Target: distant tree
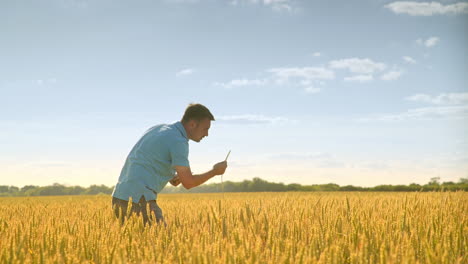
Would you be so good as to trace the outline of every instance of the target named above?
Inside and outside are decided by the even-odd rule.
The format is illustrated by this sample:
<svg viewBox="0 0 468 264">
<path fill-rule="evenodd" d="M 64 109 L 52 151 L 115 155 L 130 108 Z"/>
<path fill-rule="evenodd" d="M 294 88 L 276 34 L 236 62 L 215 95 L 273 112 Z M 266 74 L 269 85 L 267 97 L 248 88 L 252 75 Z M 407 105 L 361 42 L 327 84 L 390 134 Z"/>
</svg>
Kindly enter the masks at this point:
<svg viewBox="0 0 468 264">
<path fill-rule="evenodd" d="M 434 177 L 430 179 L 429 185 L 439 185 L 440 177 Z"/>
<path fill-rule="evenodd" d="M 255 178 L 249 183 L 248 187 L 248 191 L 253 192 L 260 192 L 267 191 L 267 181 L 264 180 L 259 178 Z"/>
<path fill-rule="evenodd" d="M 65 188 L 66 187 L 58 183 L 55 183 L 51 186 L 40 187 L 38 191 L 37 195 L 45 196 L 50 195 L 52 196 L 57 195 L 66 195 Z"/>
<path fill-rule="evenodd" d="M 38 188 L 38 186 L 32 185 L 25 185 L 27 186 L 23 186 L 20 191 L 23 193 L 26 193 L 28 190 Z"/>
<path fill-rule="evenodd" d="M 84 194 L 86 190 L 87 189 L 80 186 L 71 186 L 73 187 L 68 187 L 68 194 L 71 195 L 77 195 Z"/>
<path fill-rule="evenodd" d="M 22 195 L 27 196 L 37 196 L 41 195 L 39 193 L 39 191 L 41 187 L 35 187 L 37 188 L 33 188 L 29 189 L 22 194 Z"/>
<path fill-rule="evenodd" d="M 392 191 L 392 186 L 390 185 L 379 185 L 374 187 L 371 189 L 374 191 Z"/>
<path fill-rule="evenodd" d="M 421 191 L 423 187 L 420 185 L 415 183 L 411 183 L 409 186 L 410 190 L 413 191 Z"/>
<path fill-rule="evenodd" d="M 319 191 L 338 191 L 340 187 L 339 185 L 331 183 L 327 184 L 324 184 L 319 186 Z"/>
<path fill-rule="evenodd" d="M 9 190 L 7 190 L 11 193 L 17 193 L 21 190 L 17 187 L 15 186 L 9 186 Z"/>
<path fill-rule="evenodd" d="M 455 185 L 457 184 L 451 181 L 448 182 L 443 182 L 442 185 L 446 186 L 451 185 Z"/>
<path fill-rule="evenodd" d="M 458 183 L 463 184 L 468 184 L 468 178 L 460 178 Z"/>
<path fill-rule="evenodd" d="M 104 185 L 92 185 L 83 193 L 88 195 L 103 194 L 111 194 L 112 192 L 112 188 L 110 188 Z"/>
<path fill-rule="evenodd" d="M 440 177 L 435 177 L 428 183 L 424 185 L 413 183 L 406 185 L 380 185 L 373 187 L 362 187 L 349 185 L 340 187 L 339 185 L 331 183 L 327 184 L 302 185 L 294 183 L 286 185 L 282 183 L 269 182 L 260 178 L 254 178 L 251 180 L 245 180 L 241 182 L 234 182 L 228 181 L 224 182 L 224 192 L 265 192 L 306 191 L 310 192 L 319 191 L 325 192 L 334 191 L 380 191 L 384 192 L 399 191 L 409 192 L 414 191 L 468 191 L 468 178 L 462 178 L 456 183 L 450 181 L 440 184 Z M 89 195 L 104 194 L 112 194 L 113 186 L 109 187 L 102 185 L 92 185 L 87 188 L 78 186 L 65 186 L 55 182 L 52 186 L 41 186 L 28 185 L 21 188 L 10 186 L 0 185 L 0 197 L 11 196 L 36 196 L 59 195 L 80 195 L 85 194 Z M 163 193 L 213 193 L 221 191 L 221 183 L 213 183 L 199 186 L 195 188 L 188 190 L 180 186 L 178 187 L 168 186 L 162 190 Z"/>
<path fill-rule="evenodd" d="M 295 183 L 293 184 L 289 184 L 286 186 L 286 190 L 289 191 L 300 191 L 302 186 L 299 184 L 295 184 Z"/>
<path fill-rule="evenodd" d="M 346 185 L 348 186 L 343 186 L 338 189 L 341 191 L 362 191 L 363 189 L 362 187 L 358 187 L 350 185 Z"/>
</svg>

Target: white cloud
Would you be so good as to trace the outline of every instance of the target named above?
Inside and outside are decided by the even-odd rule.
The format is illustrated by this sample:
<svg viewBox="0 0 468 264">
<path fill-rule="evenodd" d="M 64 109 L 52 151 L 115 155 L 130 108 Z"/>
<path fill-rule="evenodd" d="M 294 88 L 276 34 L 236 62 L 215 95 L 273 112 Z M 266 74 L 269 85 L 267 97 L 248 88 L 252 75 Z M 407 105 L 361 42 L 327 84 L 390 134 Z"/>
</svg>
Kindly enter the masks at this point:
<svg viewBox="0 0 468 264">
<path fill-rule="evenodd" d="M 404 56 L 403 59 L 404 61 L 411 64 L 415 64 L 417 63 L 416 60 L 415 61 L 412 57 L 406 56 Z"/>
<path fill-rule="evenodd" d="M 57 83 L 57 79 L 55 78 L 49 78 L 47 79 L 41 79 L 33 80 L 32 82 L 38 85 L 39 86 L 48 85 L 52 85 Z"/>
<path fill-rule="evenodd" d="M 380 115 L 368 118 L 362 118 L 358 120 L 362 122 L 373 121 L 393 121 L 416 120 L 421 120 L 444 119 L 463 119 L 468 118 L 468 105 L 464 105 L 460 106 L 443 106 L 429 107 L 410 109 L 405 112 L 394 114 L 390 114 Z"/>
<path fill-rule="evenodd" d="M 292 0 L 234 0 L 230 1 L 230 4 L 234 6 L 238 6 L 242 4 L 262 5 L 266 7 L 268 7 L 276 11 L 292 11 L 296 10 L 293 7 Z"/>
<path fill-rule="evenodd" d="M 468 93 L 443 93 L 436 96 L 433 96 L 425 94 L 418 94 L 407 97 L 405 99 L 409 101 L 421 102 L 433 104 L 438 105 L 449 105 L 468 104 Z"/>
<path fill-rule="evenodd" d="M 274 10 L 279 11 L 293 11 L 292 5 L 290 0 L 263 0 L 264 5 L 269 6 Z"/>
<path fill-rule="evenodd" d="M 354 75 L 356 76 L 346 77 L 344 79 L 345 81 L 360 82 L 366 82 L 374 80 L 372 75 Z"/>
<path fill-rule="evenodd" d="M 321 88 L 311 87 L 306 87 L 304 90 L 306 93 L 311 94 L 319 93 L 321 90 Z"/>
<path fill-rule="evenodd" d="M 185 3 L 192 4 L 202 2 L 199 0 L 164 0 L 165 2 L 170 3 L 185 4 Z"/>
<path fill-rule="evenodd" d="M 181 77 L 179 76 L 184 76 L 193 74 L 194 73 L 194 69 L 187 68 L 189 69 L 184 69 L 176 73 L 176 76 Z"/>
<path fill-rule="evenodd" d="M 436 15 L 455 14 L 459 14 L 468 13 L 468 3 L 462 2 L 451 4 L 444 5 L 438 2 L 425 2 L 403 1 L 399 1 L 388 4 L 384 6 L 397 14 L 407 14 L 413 16 L 429 16 Z"/>
<path fill-rule="evenodd" d="M 468 93 L 443 93 L 436 96 L 433 96 L 425 94 L 417 94 L 404 98 L 405 100 L 433 104 L 438 106 L 425 107 L 410 109 L 402 113 L 377 115 L 369 118 L 362 118 L 357 121 L 392 121 L 415 120 L 449 119 L 463 119 L 468 118 Z"/>
<path fill-rule="evenodd" d="M 436 37 L 430 37 L 426 39 L 422 39 L 420 38 L 416 40 L 416 44 L 421 45 L 419 46 L 424 46 L 428 48 L 434 47 L 435 46 L 440 42 L 440 38 Z M 426 54 L 423 56 L 427 57 L 428 55 Z"/>
<path fill-rule="evenodd" d="M 355 58 L 347 58 L 349 59 L 336 60 L 330 61 L 329 64 L 330 67 L 336 69 L 347 69 L 351 72 L 354 73 L 367 74 L 371 74 L 377 71 L 381 71 L 385 70 L 386 66 L 384 63 L 375 62 L 370 59 L 366 58 L 365 59 Z"/>
<path fill-rule="evenodd" d="M 220 82 L 213 83 L 213 85 L 222 87 L 228 89 L 245 86 L 263 86 L 271 83 L 277 85 L 284 85 L 289 84 L 293 86 L 298 86 L 303 88 L 306 93 L 318 93 L 321 89 L 315 86 L 318 85 L 323 86 L 324 84 L 323 80 L 327 80 L 334 79 L 334 71 L 320 67 L 294 67 L 290 68 L 272 68 L 265 71 L 270 75 L 263 79 L 254 79 L 250 80 L 245 78 L 232 80 L 226 83 Z"/>
<path fill-rule="evenodd" d="M 295 67 L 290 68 L 274 68 L 267 71 L 273 74 L 275 78 L 277 83 L 281 84 L 287 82 L 292 79 L 297 78 L 301 79 L 306 82 L 316 80 L 327 80 L 334 79 L 334 72 L 328 69 L 321 67 L 305 67 L 301 68 Z"/>
<path fill-rule="evenodd" d="M 290 121 L 289 119 L 281 117 L 272 117 L 261 115 L 249 114 L 246 114 L 242 115 L 236 115 L 224 116 L 220 116 L 216 118 L 219 121 L 223 122 L 227 122 L 231 124 L 244 124 L 248 125 L 263 124 L 279 124 L 284 123 Z"/>
<path fill-rule="evenodd" d="M 424 40 L 424 45 L 427 47 L 432 47 L 436 45 L 439 41 L 440 39 L 437 37 L 432 37 L 428 38 L 425 42 Z"/>
<path fill-rule="evenodd" d="M 381 76 L 381 80 L 388 81 L 395 80 L 399 79 L 402 74 L 402 71 L 389 71 Z"/>
<path fill-rule="evenodd" d="M 321 53 L 319 52 L 314 52 L 312 55 L 315 57 L 320 57 L 321 55 Z"/>
<path fill-rule="evenodd" d="M 231 82 L 224 83 L 220 83 L 218 82 L 213 85 L 218 86 L 220 86 L 227 89 L 231 89 L 239 87 L 248 86 L 262 86 L 267 84 L 268 82 L 268 80 L 262 79 L 264 80 L 256 79 L 251 79 L 253 80 L 245 79 L 236 79 L 234 80 L 229 81 Z"/>
</svg>

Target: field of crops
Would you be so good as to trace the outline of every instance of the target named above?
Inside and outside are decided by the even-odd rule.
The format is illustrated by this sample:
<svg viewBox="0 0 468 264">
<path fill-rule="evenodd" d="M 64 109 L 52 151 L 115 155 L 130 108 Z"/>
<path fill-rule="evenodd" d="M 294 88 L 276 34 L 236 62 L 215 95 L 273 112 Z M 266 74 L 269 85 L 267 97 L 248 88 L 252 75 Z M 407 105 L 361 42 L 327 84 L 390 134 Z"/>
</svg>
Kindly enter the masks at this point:
<svg viewBox="0 0 468 264">
<path fill-rule="evenodd" d="M 141 219 L 130 219 L 122 227 L 112 214 L 109 196 L 83 196 L 0 198 L 0 263 L 328 263 L 468 263 L 468 195 L 462 192 L 452 193 L 245 193 L 225 194 L 224 199 L 221 194 L 174 194 L 160 195 L 158 202 L 164 213 L 168 227 L 161 225 L 143 226 Z"/>
</svg>

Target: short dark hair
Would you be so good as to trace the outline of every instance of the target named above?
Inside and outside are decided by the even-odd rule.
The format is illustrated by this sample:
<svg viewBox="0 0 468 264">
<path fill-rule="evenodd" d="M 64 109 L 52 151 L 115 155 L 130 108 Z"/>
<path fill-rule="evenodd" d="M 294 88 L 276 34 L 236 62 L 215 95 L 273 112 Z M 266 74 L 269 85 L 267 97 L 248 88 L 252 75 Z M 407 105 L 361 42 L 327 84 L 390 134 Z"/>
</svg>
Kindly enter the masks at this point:
<svg viewBox="0 0 468 264">
<path fill-rule="evenodd" d="M 185 111 L 185 112 L 181 121 L 182 123 L 186 123 L 191 120 L 194 120 L 198 122 L 206 118 L 207 118 L 214 121 L 214 117 L 211 113 L 208 108 L 201 104 L 189 104 Z"/>
</svg>

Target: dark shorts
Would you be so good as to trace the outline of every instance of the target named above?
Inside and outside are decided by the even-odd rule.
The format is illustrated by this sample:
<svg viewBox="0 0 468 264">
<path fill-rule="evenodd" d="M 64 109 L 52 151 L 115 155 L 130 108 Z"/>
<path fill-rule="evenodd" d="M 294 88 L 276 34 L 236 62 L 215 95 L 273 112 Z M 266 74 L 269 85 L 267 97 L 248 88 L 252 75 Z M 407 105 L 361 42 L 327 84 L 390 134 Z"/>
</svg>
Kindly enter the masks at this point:
<svg viewBox="0 0 468 264">
<path fill-rule="evenodd" d="M 129 202 L 112 196 L 112 206 L 114 213 L 117 218 L 121 219 L 121 223 L 123 224 L 126 218 L 130 215 L 134 214 L 138 216 L 142 216 L 144 224 L 151 223 L 155 221 L 160 224 L 160 222 L 165 223 L 161 208 L 158 206 L 155 200 L 146 201 L 143 195 L 137 203 L 132 203 L 130 211 L 128 213 Z"/>
</svg>

